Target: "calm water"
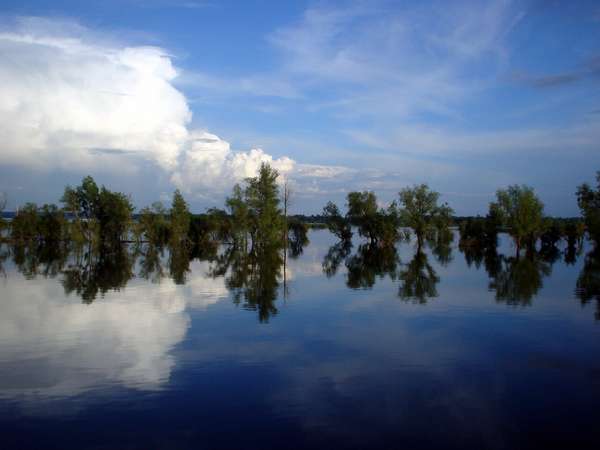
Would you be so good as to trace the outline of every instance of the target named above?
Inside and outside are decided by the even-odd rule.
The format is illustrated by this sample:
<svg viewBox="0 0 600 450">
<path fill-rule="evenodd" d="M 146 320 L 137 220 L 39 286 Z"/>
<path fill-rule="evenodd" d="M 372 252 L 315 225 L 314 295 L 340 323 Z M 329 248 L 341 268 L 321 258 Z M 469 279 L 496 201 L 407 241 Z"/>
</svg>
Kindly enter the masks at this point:
<svg viewBox="0 0 600 450">
<path fill-rule="evenodd" d="M 251 273 L 232 255 L 224 254 L 217 260 L 194 259 L 190 263 L 148 252 L 131 265 L 131 256 L 74 269 L 75 258 L 0 248 L 0 448 L 221 448 L 225 449 L 344 448 L 551 448 L 600 448 L 600 266 L 585 247 L 579 256 L 560 252 L 517 261 L 509 240 L 503 235 L 497 254 L 482 255 L 470 264 L 457 247 L 416 255 L 412 244 L 399 244 L 398 253 L 372 251 L 356 242 L 352 250 L 332 246 L 336 240 L 325 231 L 313 231 L 302 255 L 288 259 L 285 270 L 274 260 Z"/>
</svg>

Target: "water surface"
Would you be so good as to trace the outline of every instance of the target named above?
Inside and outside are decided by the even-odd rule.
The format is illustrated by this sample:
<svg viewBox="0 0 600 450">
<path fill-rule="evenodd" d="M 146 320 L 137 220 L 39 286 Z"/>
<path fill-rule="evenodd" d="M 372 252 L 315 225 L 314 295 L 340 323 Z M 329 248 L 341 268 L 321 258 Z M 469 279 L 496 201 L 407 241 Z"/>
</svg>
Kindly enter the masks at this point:
<svg viewBox="0 0 600 450">
<path fill-rule="evenodd" d="M 134 257 L 128 248 L 122 256 L 78 266 L 76 256 L 0 247 L 0 429 L 3 448 L 383 448 L 542 448 L 547 447 L 600 448 L 600 316 L 600 264 L 588 245 L 574 255 L 563 249 L 516 260 L 510 241 L 502 235 L 497 254 L 462 254 L 454 243 L 450 249 L 428 249 L 420 255 L 410 243 L 399 244 L 397 251 L 373 249 L 357 240 L 352 248 L 343 248 L 327 231 L 312 231 L 309 245 L 287 256 L 285 263 L 278 257 L 253 268 L 222 247 L 218 257 L 197 255 L 194 259 L 146 251 Z"/>
</svg>

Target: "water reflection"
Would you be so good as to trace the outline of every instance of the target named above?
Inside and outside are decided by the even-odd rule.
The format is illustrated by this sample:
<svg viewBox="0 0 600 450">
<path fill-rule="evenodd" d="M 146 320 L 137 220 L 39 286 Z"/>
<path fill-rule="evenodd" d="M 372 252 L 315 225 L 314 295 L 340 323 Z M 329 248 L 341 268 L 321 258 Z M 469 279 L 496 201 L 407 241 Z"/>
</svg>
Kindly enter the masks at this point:
<svg viewBox="0 0 600 450">
<path fill-rule="evenodd" d="M 379 246 L 376 244 L 362 244 L 358 248 L 355 254 L 346 260 L 347 276 L 346 283 L 349 288 L 355 289 L 359 289 L 371 288 L 375 283 L 377 277 L 381 278 L 388 276 L 394 280 L 397 278 L 397 269 L 399 260 L 396 248 L 393 246 Z"/>
<path fill-rule="evenodd" d="M 234 303 L 243 305 L 245 309 L 257 311 L 260 322 L 268 322 L 270 317 L 276 315 L 279 309 L 275 306 L 284 258 L 278 248 L 267 248 L 259 253 L 249 253 L 235 246 L 229 246 L 221 255 L 217 256 L 210 269 L 210 274 L 214 277 L 225 277 L 225 284 L 232 291 Z"/>
<path fill-rule="evenodd" d="M 324 258 L 323 257 L 322 267 L 324 274 L 329 278 L 336 275 L 341 264 L 346 261 L 346 259 L 350 254 L 353 246 L 351 241 L 346 240 L 342 240 L 331 246 L 329 248 Z"/>
<path fill-rule="evenodd" d="M 426 253 L 418 248 L 407 265 L 402 263 L 399 256 L 398 249 L 394 246 L 382 246 L 375 244 L 365 243 L 360 245 L 354 254 L 350 256 L 353 244 L 348 241 L 340 241 L 329 248 L 322 261 L 322 271 L 328 278 L 337 274 L 339 268 L 343 262 L 347 271 L 346 276 L 346 286 L 352 289 L 371 289 L 378 279 L 388 277 L 393 281 L 399 280 L 400 284 L 398 295 L 402 300 L 412 300 L 418 303 L 426 303 L 427 299 L 438 296 L 437 288 L 440 278 L 431 264 Z M 452 261 L 451 239 L 429 241 L 432 254 L 438 263 L 444 267 Z"/>
<path fill-rule="evenodd" d="M 278 310 L 284 268 L 283 249 L 254 256 L 231 245 L 199 254 L 193 250 L 179 253 L 183 263 L 170 258 L 168 247 L 130 248 L 113 270 L 133 271 L 124 290 L 122 281 L 111 281 L 101 273 L 110 267 L 101 255 L 71 254 L 50 271 L 33 249 L 21 251 L 22 268 L 4 258 L 7 275 L 0 284 L 0 423 L 13 440 L 31 435 L 37 439 L 51 428 L 64 439 L 56 444 L 62 448 L 77 447 L 67 429 L 87 434 L 78 448 L 90 446 L 90 435 L 109 447 L 151 448 L 157 441 L 176 448 L 203 444 L 207 447 L 281 447 L 298 435 L 298 447 L 354 447 L 389 448 L 389 441 L 449 443 L 465 447 L 524 448 L 523 439 L 535 440 L 576 416 L 584 418 L 584 430 L 594 430 L 597 383 L 598 324 L 572 300 L 577 271 L 566 266 L 552 251 L 512 259 L 490 249 L 465 253 L 465 260 L 490 272 L 469 270 L 458 256 L 444 268 L 435 253 L 418 252 L 406 245 L 394 249 L 329 243 L 327 235 L 310 235 L 313 244 L 288 264 L 295 284 L 289 310 Z M 76 266 L 98 285 L 95 295 L 104 297 L 87 305 L 67 297 L 60 281 Z M 600 258 L 590 252 L 581 266 L 576 295 L 586 304 L 600 298 Z M 491 276 L 501 294 L 509 298 L 541 297 L 526 315 L 481 297 Z M 439 296 L 429 307 L 413 307 L 380 294 L 386 288 L 391 296 L 422 303 Z M 538 289 L 551 275 L 555 278 L 551 295 Z M 233 292 L 236 302 L 254 313 L 246 315 L 230 305 Z M 277 443 L 263 438 L 271 435 L 275 423 L 282 437 Z M 248 412 L 246 422 L 228 420 L 242 410 Z M 540 418 L 524 431 L 518 426 L 533 416 Z M 433 416 L 440 426 L 431 431 L 427 420 Z M 39 276 L 27 281 L 15 271 Z M 333 273 L 348 270 L 332 280 L 322 274 Z M 271 324 L 258 327 L 254 315 Z M 526 278 L 534 278 L 533 287 L 526 287 Z M 395 284 L 381 281 L 381 277 L 395 279 Z M 7 247 L 0 247 L 0 255 L 8 255 Z M 440 278 L 450 280 L 440 288 Z M 368 289 L 379 282 L 376 292 Z M 555 339 L 542 338 L 552 332 Z"/>
<path fill-rule="evenodd" d="M 426 303 L 428 299 L 439 296 L 436 287 L 440 280 L 434 268 L 429 264 L 427 255 L 421 251 L 417 251 L 409 263 L 405 265 L 399 276 L 401 282 L 399 290 L 399 295 L 402 300 L 412 300 L 421 304 Z"/>
<path fill-rule="evenodd" d="M 146 245 L 139 249 L 138 253 L 140 256 L 140 267 L 138 275 L 142 278 L 150 281 L 153 283 L 159 283 L 165 276 L 165 271 L 163 266 L 164 250 L 163 246 L 150 245 Z"/>
<path fill-rule="evenodd" d="M 168 266 L 169 274 L 176 284 L 180 284 L 182 285 L 186 283 L 188 275 L 190 272 L 190 262 L 192 254 L 191 249 L 186 245 L 169 246 L 169 253 Z"/>
<path fill-rule="evenodd" d="M 454 240 L 454 234 L 450 232 L 442 233 L 429 240 L 428 241 L 432 254 L 436 259 L 441 266 L 445 267 L 449 265 L 453 259 L 453 254 L 452 245 L 451 245 Z"/>
<path fill-rule="evenodd" d="M 490 279 L 489 288 L 496 291 L 496 300 L 499 302 L 504 302 L 510 305 L 519 305 L 523 306 L 530 305 L 532 300 L 543 286 L 543 278 L 550 275 L 552 266 L 551 263 L 545 260 L 537 253 L 531 252 L 525 256 L 515 257 L 508 257 L 501 255 L 489 273 Z"/>
<path fill-rule="evenodd" d="M 576 289 L 576 295 L 580 300 L 583 306 L 595 300 L 596 302 L 596 311 L 595 316 L 596 320 L 600 320 L 600 249 L 594 249 L 586 255 L 583 268 L 582 269 L 577 280 Z"/>
<path fill-rule="evenodd" d="M 75 262 L 71 264 L 62 272 L 63 276 L 61 282 L 67 294 L 75 293 L 82 298 L 83 302 L 88 304 L 94 301 L 99 294 L 103 296 L 110 290 L 118 290 L 124 288 L 134 275 L 133 268 L 134 258 L 129 254 L 127 246 L 115 246 L 110 252 L 103 249 L 97 252 L 88 249 L 76 255 Z"/>
<path fill-rule="evenodd" d="M 60 274 L 66 263 L 68 254 L 68 250 L 64 245 L 58 244 L 41 244 L 36 242 L 32 242 L 25 245 L 13 245 L 11 248 L 12 258 L 17 268 L 26 278 L 31 279 L 39 275 L 53 278 Z"/>
</svg>

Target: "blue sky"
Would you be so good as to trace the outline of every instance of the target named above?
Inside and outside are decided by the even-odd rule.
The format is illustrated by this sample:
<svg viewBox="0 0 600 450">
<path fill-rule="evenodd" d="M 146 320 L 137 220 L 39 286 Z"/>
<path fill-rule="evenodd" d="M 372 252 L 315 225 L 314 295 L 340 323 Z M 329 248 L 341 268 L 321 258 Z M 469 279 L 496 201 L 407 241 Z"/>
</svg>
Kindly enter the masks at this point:
<svg viewBox="0 0 600 450">
<path fill-rule="evenodd" d="M 182 188 L 195 211 L 221 204 L 233 184 L 253 172 L 261 161 L 271 161 L 291 182 L 295 190 L 294 210 L 317 213 L 330 198 L 342 204 L 348 190 L 375 190 L 383 204 L 394 199 L 401 187 L 426 181 L 460 214 L 484 214 L 497 189 L 517 182 L 533 185 L 552 215 L 577 215 L 574 191 L 584 181 L 592 182 L 600 161 L 600 4 L 590 1 L 358 2 L 200 1 L 128 0 L 95 2 L 3 2 L 0 17 L 0 142 L 0 190 L 7 193 L 10 207 L 28 200 L 43 202 L 57 201 L 65 183 L 75 183 L 88 172 L 102 183 L 131 194 L 138 207 L 169 196 L 176 187 Z"/>
</svg>

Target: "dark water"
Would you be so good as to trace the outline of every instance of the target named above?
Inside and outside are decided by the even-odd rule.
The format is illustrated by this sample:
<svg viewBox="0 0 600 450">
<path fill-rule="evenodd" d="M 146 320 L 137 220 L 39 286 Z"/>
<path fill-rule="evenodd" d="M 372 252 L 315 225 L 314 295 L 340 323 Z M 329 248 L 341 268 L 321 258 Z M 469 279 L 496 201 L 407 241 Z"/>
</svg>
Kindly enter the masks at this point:
<svg viewBox="0 0 600 450">
<path fill-rule="evenodd" d="M 355 244 L 353 248 L 331 247 L 336 241 L 325 231 L 311 232 L 310 243 L 297 258 L 288 258 L 284 272 L 279 260 L 251 270 L 233 255 L 222 254 L 221 259 L 185 261 L 147 253 L 133 263 L 129 254 L 75 270 L 73 257 L 2 248 L 0 288 L 0 449 L 23 448 L 216 448 L 220 449 L 349 448 L 600 448 L 600 264 L 587 247 L 575 255 L 561 250 L 518 260 L 505 236 L 497 253 L 466 256 L 456 248 L 418 253 L 406 242 L 387 254 Z"/>
</svg>

